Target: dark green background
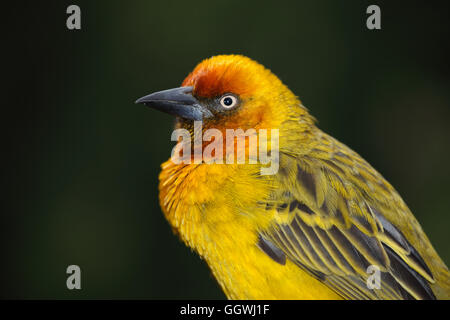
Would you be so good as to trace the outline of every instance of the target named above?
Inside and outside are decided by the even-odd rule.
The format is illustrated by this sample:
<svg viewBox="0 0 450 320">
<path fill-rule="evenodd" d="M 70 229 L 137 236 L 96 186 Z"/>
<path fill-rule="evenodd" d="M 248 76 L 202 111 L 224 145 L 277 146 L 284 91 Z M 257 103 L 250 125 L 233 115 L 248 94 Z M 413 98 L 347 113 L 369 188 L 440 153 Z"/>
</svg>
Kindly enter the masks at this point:
<svg viewBox="0 0 450 320">
<path fill-rule="evenodd" d="M 242 1 L 94 1 L 74 1 L 82 10 L 82 31 L 66 30 L 66 1 L 16 5 L 1 12 L 8 26 L 3 29 L 4 72 L 3 127 L 3 175 L 5 207 L 1 214 L 2 262 L 0 293 L 5 298 L 224 298 L 205 264 L 173 235 L 159 208 L 157 197 L 159 165 L 169 157 L 172 145 L 170 135 L 173 122 L 171 117 L 132 103 L 139 97 L 154 91 L 176 87 L 199 61 L 215 54 L 240 53 L 257 60 L 272 70 L 296 93 L 319 121 L 319 126 L 361 154 L 395 186 L 417 217 L 443 259 L 450 262 L 449 234 L 450 180 L 449 152 L 450 138 L 450 84 L 447 42 L 449 38 L 448 8 L 444 4 L 407 1 L 396 2 L 336 1 L 256 2 Z M 367 5 L 379 4 L 382 11 L 382 30 L 368 31 L 365 25 Z M 82 291 L 66 290 L 66 266 L 76 264 L 82 268 Z"/>
</svg>

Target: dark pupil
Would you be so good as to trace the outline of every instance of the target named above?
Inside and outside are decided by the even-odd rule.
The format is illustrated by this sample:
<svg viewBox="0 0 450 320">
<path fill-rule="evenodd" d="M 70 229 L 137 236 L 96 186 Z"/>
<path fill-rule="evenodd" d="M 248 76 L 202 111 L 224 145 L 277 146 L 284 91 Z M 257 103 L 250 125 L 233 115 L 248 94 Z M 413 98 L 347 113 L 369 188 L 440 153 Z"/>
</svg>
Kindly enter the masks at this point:
<svg viewBox="0 0 450 320">
<path fill-rule="evenodd" d="M 226 97 L 223 101 L 223 103 L 227 106 L 228 106 L 232 105 L 233 101 L 233 99 L 229 97 Z"/>
</svg>

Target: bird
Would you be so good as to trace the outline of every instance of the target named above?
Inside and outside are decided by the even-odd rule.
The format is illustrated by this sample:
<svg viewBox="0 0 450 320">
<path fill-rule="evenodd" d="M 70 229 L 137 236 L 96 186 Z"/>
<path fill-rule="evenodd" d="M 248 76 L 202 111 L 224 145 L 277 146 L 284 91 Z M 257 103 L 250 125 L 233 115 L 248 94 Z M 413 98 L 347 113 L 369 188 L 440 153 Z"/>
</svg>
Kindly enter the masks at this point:
<svg viewBox="0 0 450 320">
<path fill-rule="evenodd" d="M 293 92 L 273 73 L 261 64 L 243 55 L 217 55 L 201 61 L 177 88 L 154 92 L 135 101 L 175 116 L 175 129 L 185 130 L 193 139 L 196 121 L 201 123 L 201 134 L 212 128 L 225 136 L 227 130 L 252 130 L 260 139 L 262 130 L 278 130 L 278 146 L 268 142 L 264 147 L 274 154 L 279 168 L 271 174 L 262 174 L 262 169 L 268 164 L 230 161 L 175 161 L 173 157 L 162 164 L 159 179 L 159 202 L 165 216 L 176 235 L 205 261 L 228 299 L 301 300 L 411 300 L 450 299 L 450 284 L 448 268 L 435 250 L 413 214 L 392 185 L 357 153 L 320 129 L 316 120 Z M 196 147 L 188 147 L 184 160 L 192 160 Z M 217 151 L 217 158 L 231 156 L 224 148 L 224 155 Z M 198 148 L 204 150 L 209 144 L 203 140 Z"/>
</svg>

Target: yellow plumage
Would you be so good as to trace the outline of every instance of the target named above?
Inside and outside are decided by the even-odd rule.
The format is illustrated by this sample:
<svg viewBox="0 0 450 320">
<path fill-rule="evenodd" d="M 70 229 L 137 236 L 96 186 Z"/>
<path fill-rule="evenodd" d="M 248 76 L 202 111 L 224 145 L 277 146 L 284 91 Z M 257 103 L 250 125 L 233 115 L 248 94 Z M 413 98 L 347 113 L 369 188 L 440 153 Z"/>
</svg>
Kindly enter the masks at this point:
<svg viewBox="0 0 450 320">
<path fill-rule="evenodd" d="M 176 164 L 169 160 L 163 164 L 160 176 L 160 204 L 167 219 L 184 242 L 196 251 L 208 264 L 227 296 L 232 299 L 429 299 L 433 298 L 448 299 L 450 287 L 448 269 L 437 254 L 417 221 L 396 191 L 384 178 L 354 151 L 317 128 L 312 117 L 287 87 L 268 70 L 250 59 L 240 56 L 218 56 L 204 61 L 187 77 L 182 86 L 193 86 L 192 94 L 200 103 L 230 92 L 239 96 L 241 103 L 236 112 L 219 114 L 204 120 L 204 128 L 280 129 L 279 153 L 280 157 L 279 171 L 274 175 L 261 176 L 259 164 Z M 381 289 L 368 289 L 366 282 L 368 265 L 376 265 L 381 273 Z M 192 130 L 189 120 L 178 118 L 177 127 Z"/>
</svg>

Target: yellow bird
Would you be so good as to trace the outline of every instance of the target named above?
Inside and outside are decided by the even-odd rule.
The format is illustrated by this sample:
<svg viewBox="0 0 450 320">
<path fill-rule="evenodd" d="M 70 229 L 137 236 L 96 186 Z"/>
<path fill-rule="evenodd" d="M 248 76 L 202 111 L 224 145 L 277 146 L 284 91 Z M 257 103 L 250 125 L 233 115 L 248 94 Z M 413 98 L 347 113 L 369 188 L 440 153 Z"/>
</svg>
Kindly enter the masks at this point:
<svg viewBox="0 0 450 320">
<path fill-rule="evenodd" d="M 160 176 L 160 204 L 167 219 L 179 237 L 205 260 L 228 298 L 233 299 L 449 299 L 450 285 L 448 269 L 436 252 L 418 222 L 394 188 L 368 163 L 348 147 L 322 131 L 315 124 L 315 120 L 294 94 L 270 71 L 251 59 L 238 55 L 221 55 L 204 60 L 189 74 L 180 87 L 148 95 L 136 101 L 176 116 L 176 129 L 184 129 L 195 139 L 195 121 L 201 121 L 201 134 L 212 128 L 225 135 L 228 129 L 254 130 L 260 139 L 262 130 L 279 130 L 278 146 L 267 142 L 268 155 L 276 154 L 278 169 L 274 174 L 262 174 L 263 163 L 246 163 L 199 161 L 174 161 L 173 157 L 163 164 Z M 183 150 L 184 160 L 191 160 L 198 147 Z M 228 149 L 224 149 L 223 159 L 235 159 Z M 208 145 L 208 141 L 202 141 L 200 147 L 203 151 Z M 244 154 L 249 155 L 248 135 Z M 221 150 L 217 149 L 217 158 L 221 157 Z"/>
</svg>

